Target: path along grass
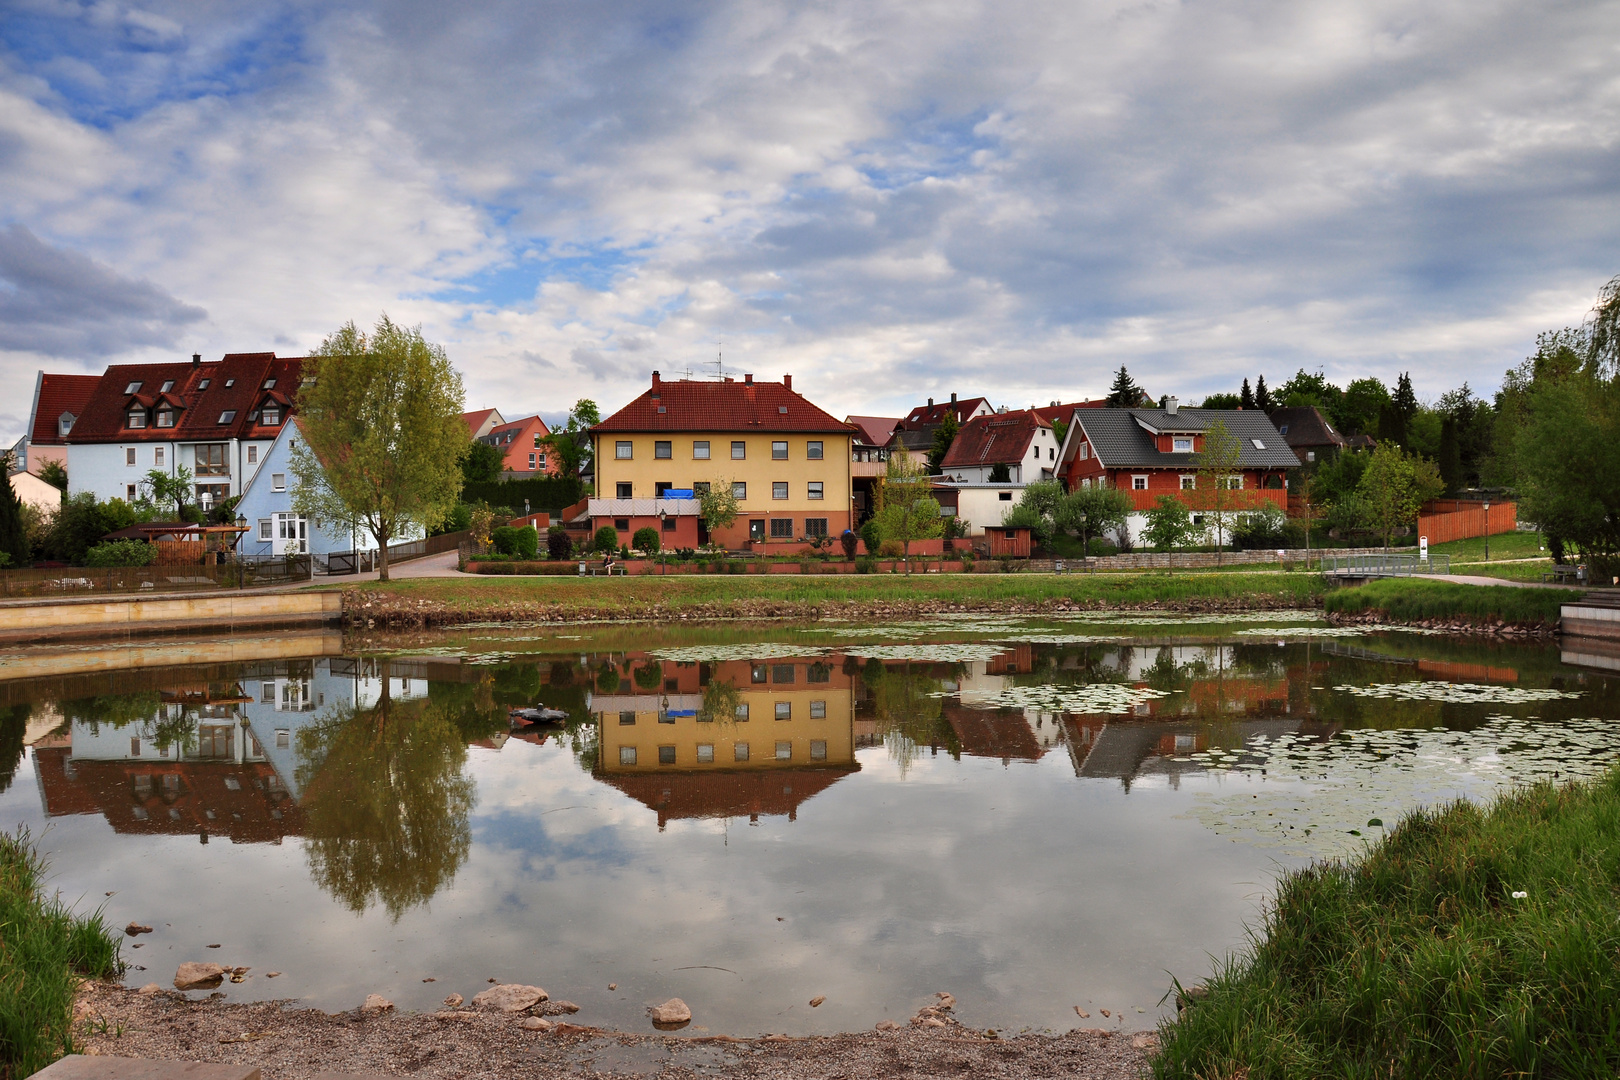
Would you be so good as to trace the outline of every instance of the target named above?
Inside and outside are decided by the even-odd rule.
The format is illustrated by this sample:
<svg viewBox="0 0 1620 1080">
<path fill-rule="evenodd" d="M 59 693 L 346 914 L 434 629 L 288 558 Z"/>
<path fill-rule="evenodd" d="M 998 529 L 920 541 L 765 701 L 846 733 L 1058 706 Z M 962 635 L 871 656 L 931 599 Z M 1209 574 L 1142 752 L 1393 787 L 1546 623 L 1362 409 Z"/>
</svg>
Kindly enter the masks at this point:
<svg viewBox="0 0 1620 1080">
<path fill-rule="evenodd" d="M 1358 860 L 1315 865 L 1285 876 L 1249 955 L 1228 961 L 1208 983 L 1208 994 L 1164 1026 L 1152 1073 L 1159 1078 L 1429 1077 L 1442 1078 L 1615 1076 L 1620 1061 L 1620 769 L 1588 784 L 1537 786 L 1504 796 L 1485 810 L 1467 801 L 1413 813 Z"/>
<path fill-rule="evenodd" d="M 1118 575 L 990 574 L 705 576 L 604 578 L 423 578 L 348 587 L 346 612 L 369 611 L 382 617 L 420 612 L 431 624 L 481 618 L 563 617 L 572 618 L 727 617 L 851 614 L 888 608 L 951 607 L 998 609 L 1055 605 L 1135 607 L 1157 605 L 1207 609 L 1214 606 L 1315 607 L 1325 587 L 1319 574 L 1175 574 L 1153 573 Z"/>
<path fill-rule="evenodd" d="M 1396 579 L 1390 578 L 1329 592 L 1324 599 L 1324 610 L 1330 615 L 1375 612 L 1393 621 L 1412 622 L 1427 620 L 1463 619 L 1478 622 L 1500 621 L 1519 624 L 1557 625 L 1560 606 L 1571 601 L 1575 595 L 1568 590 L 1458 584 L 1420 579 Z"/>
<path fill-rule="evenodd" d="M 80 978 L 113 977 L 121 972 L 119 938 L 105 926 L 99 913 L 76 917 L 59 899 L 43 894 L 45 866 L 25 830 L 15 835 L 0 834 L 0 1080 L 27 1077 L 73 1049 L 73 1001 Z"/>
</svg>

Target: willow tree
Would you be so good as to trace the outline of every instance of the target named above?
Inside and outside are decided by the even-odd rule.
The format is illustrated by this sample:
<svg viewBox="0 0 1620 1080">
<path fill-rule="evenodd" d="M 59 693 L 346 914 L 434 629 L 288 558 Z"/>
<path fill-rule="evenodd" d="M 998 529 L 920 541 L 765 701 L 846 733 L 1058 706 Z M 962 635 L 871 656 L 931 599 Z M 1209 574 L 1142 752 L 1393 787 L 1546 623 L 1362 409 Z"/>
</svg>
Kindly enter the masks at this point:
<svg viewBox="0 0 1620 1080">
<path fill-rule="evenodd" d="M 419 328 L 402 328 L 383 315 L 372 333 L 361 332 L 351 321 L 331 336 L 304 362 L 304 380 L 297 396 L 297 422 L 303 437 L 292 447 L 291 468 L 297 481 L 292 504 L 299 513 L 319 521 L 354 523 L 371 534 L 379 549 L 380 580 L 389 580 L 387 546 L 414 526 L 427 530 L 441 523 L 456 505 L 462 488 L 461 464 L 468 441 L 461 376 L 450 363 L 442 347 L 425 341 Z"/>
</svg>

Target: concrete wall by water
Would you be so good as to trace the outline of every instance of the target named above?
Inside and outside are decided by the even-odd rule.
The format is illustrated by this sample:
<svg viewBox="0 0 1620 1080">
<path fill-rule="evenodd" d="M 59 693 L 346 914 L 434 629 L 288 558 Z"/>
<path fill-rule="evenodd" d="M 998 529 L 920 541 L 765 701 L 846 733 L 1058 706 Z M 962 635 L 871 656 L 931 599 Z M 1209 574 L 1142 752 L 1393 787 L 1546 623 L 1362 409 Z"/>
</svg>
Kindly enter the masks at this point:
<svg viewBox="0 0 1620 1080">
<path fill-rule="evenodd" d="M 341 594 L 302 590 L 270 593 L 258 592 L 218 593 L 203 596 L 44 601 L 0 606 L 0 640 L 12 641 L 196 629 L 230 630 L 266 626 L 303 625 L 336 622 L 341 618 Z"/>
</svg>

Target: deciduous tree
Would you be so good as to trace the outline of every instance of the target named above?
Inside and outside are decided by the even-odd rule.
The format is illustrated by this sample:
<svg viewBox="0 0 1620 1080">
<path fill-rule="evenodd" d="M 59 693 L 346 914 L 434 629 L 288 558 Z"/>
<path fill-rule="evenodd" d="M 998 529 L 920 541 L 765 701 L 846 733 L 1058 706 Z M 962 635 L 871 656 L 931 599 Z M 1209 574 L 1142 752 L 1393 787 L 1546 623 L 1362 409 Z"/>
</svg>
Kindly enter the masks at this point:
<svg viewBox="0 0 1620 1080">
<path fill-rule="evenodd" d="M 466 483 L 497 482 L 501 480 L 504 469 L 504 454 L 498 447 L 474 439 L 468 443 L 461 465 L 463 477 Z"/>
<path fill-rule="evenodd" d="M 1372 454 L 1358 486 L 1361 510 L 1365 523 L 1382 535 L 1386 549 L 1395 530 L 1414 522 L 1423 503 L 1444 493 L 1444 483 L 1434 462 L 1409 453 L 1391 441 L 1379 445 Z"/>
<path fill-rule="evenodd" d="M 1201 509 L 1210 519 L 1214 530 L 1218 565 L 1222 562 L 1222 553 L 1230 527 L 1232 514 L 1240 508 L 1245 497 L 1236 493 L 1232 485 L 1241 482 L 1239 467 L 1242 453 L 1241 444 L 1222 420 L 1216 420 L 1204 431 L 1202 451 L 1195 455 L 1198 469 L 1195 493 L 1196 508 Z"/>
<path fill-rule="evenodd" d="M 939 505 L 932 495 L 932 481 L 928 473 L 901 448 L 895 447 L 887 463 L 883 488 L 883 504 L 876 517 L 882 537 L 900 542 L 903 546 L 907 574 L 911 573 L 909 559 L 911 542 L 939 537 L 944 530 Z"/>
<path fill-rule="evenodd" d="M 591 456 L 590 428 L 601 422 L 600 410 L 592 399 L 578 399 L 561 428 L 554 430 L 540 441 L 550 449 L 558 465 L 558 476 L 568 479 L 578 479 Z"/>
<path fill-rule="evenodd" d="M 357 523 L 374 537 L 379 549 L 379 578 L 389 580 L 387 545 L 413 525 L 427 530 L 446 518 L 458 501 L 463 480 L 460 465 L 467 441 L 462 380 L 441 347 L 426 341 L 418 328 L 399 327 L 384 315 L 369 335 L 350 322 L 328 338 L 304 364 L 304 382 L 297 394 L 298 425 L 302 436 L 291 452 L 291 469 L 297 480 L 292 502 L 297 512 L 317 520 Z"/>
</svg>

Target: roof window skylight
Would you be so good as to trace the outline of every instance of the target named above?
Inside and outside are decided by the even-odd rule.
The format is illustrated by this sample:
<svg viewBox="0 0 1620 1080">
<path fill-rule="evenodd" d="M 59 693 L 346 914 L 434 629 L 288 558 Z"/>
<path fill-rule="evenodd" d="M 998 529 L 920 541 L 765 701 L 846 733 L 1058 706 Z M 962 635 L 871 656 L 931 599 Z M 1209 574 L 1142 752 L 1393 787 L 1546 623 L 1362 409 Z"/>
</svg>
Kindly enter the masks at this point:
<svg viewBox="0 0 1620 1080">
<path fill-rule="evenodd" d="M 131 381 L 126 387 L 125 393 L 132 395 L 139 392 L 143 384 L 141 381 Z"/>
<path fill-rule="evenodd" d="M 1266 449 L 1266 446 L 1263 440 L 1259 438 L 1252 438 L 1251 441 L 1255 449 L 1262 450 Z"/>
<path fill-rule="evenodd" d="M 236 410 L 226 410 L 221 413 L 218 422 L 221 425 L 230 423 L 235 420 Z"/>
</svg>

